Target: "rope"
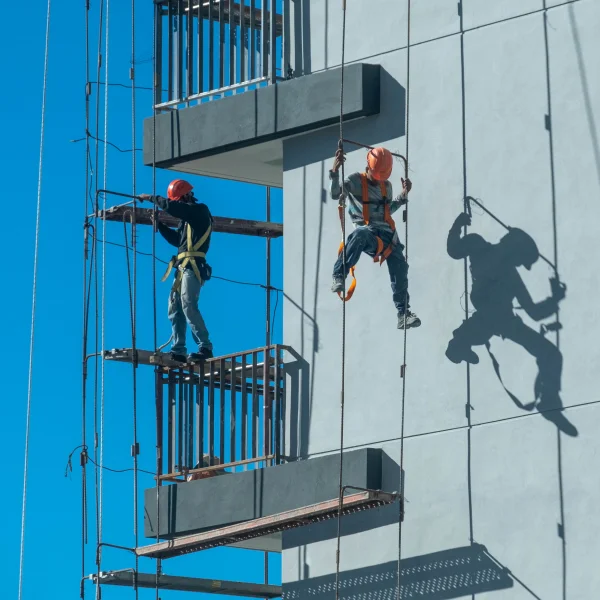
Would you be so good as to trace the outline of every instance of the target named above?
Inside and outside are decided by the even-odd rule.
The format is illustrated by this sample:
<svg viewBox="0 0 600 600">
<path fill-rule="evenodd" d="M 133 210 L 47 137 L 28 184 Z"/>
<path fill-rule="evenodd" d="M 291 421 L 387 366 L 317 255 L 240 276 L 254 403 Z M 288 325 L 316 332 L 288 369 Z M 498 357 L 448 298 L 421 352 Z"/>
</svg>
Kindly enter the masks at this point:
<svg viewBox="0 0 600 600">
<path fill-rule="evenodd" d="M 344 280 L 342 310 L 342 337 L 341 360 L 341 384 L 340 407 L 340 450 L 339 473 L 339 491 L 337 521 L 336 575 L 335 586 L 335 599 L 339 600 L 340 555 L 341 539 L 341 521 L 343 501 L 343 466 L 344 432 L 345 384 L 346 325 L 346 240 L 345 209 L 341 220 L 343 244 L 342 256 Z M 341 192 L 338 205 L 345 207 L 346 192 L 345 187 L 345 175 L 343 155 L 343 126 L 344 108 L 343 104 L 344 96 L 345 39 L 346 35 L 346 0 L 342 0 L 342 37 L 341 62 L 340 109 L 339 138 L 338 149 L 342 151 L 341 170 Z"/>
<path fill-rule="evenodd" d="M 98 547 L 101 541 L 100 526 L 101 521 L 100 510 L 100 475 L 101 471 L 98 467 L 99 438 L 98 407 L 98 387 L 99 325 L 98 269 L 98 252 L 96 235 L 93 240 L 95 295 L 95 334 L 94 338 L 95 344 L 94 381 L 94 458 L 93 462 L 94 468 L 96 527 L 96 536 Z M 101 1 L 99 7 L 98 44 L 97 67 L 97 79 L 100 79 L 102 64 L 102 40 L 104 9 L 104 2 Z M 99 185 L 98 181 L 99 167 L 99 138 L 95 137 L 95 168 L 94 172 L 95 192 L 95 215 L 99 213 L 98 200 L 98 193 Z M 99 131 L 100 115 L 100 94 L 96 93 L 95 110 L 95 123 L 96 131 Z M 101 593 L 99 580 L 100 568 L 100 553 L 96 552 L 97 577 L 96 584 L 96 600 L 100 598 Z M 102 282 L 104 295 L 104 279 Z M 101 335 L 104 336 L 104 330 Z"/>
<path fill-rule="evenodd" d="M 32 295 L 32 306 L 30 336 L 30 342 L 26 417 L 25 436 L 23 485 L 20 548 L 19 583 L 18 600 L 22 599 L 24 565 L 25 535 L 27 497 L 28 469 L 29 445 L 31 417 L 33 364 L 35 333 L 35 323 L 37 288 L 37 270 L 39 250 L 39 239 L 41 204 L 41 189 L 43 169 L 43 158 L 45 127 L 46 98 L 48 65 L 51 0 L 48 0 L 46 22 L 44 68 L 41 115 L 37 197 L 36 219 L 33 272 Z"/>
<path fill-rule="evenodd" d="M 402 546 L 402 533 L 404 498 L 404 442 L 405 420 L 406 376 L 407 352 L 407 320 L 405 317 L 403 331 L 403 356 L 402 379 L 401 418 L 400 453 L 400 495 L 398 525 L 398 554 L 397 577 L 397 600 L 401 599 L 401 568 Z M 405 140 L 406 144 L 405 151 L 405 179 L 408 179 L 409 149 L 410 80 L 411 6 L 411 0 L 407 0 L 407 60 L 406 67 L 407 71 L 406 88 L 406 114 L 405 121 L 406 125 Z M 409 252 L 408 223 L 408 214 L 409 202 L 408 195 L 404 211 L 405 235 L 405 259 L 408 265 Z M 405 298 L 405 313 L 408 314 L 408 289 Z"/>
<path fill-rule="evenodd" d="M 86 1 L 85 20 L 85 51 L 86 73 L 85 100 L 86 163 L 86 194 L 84 208 L 84 226 L 85 230 L 84 239 L 83 297 L 84 301 L 83 344 L 82 383 L 82 447 L 86 448 L 86 426 L 87 380 L 87 342 L 88 332 L 89 298 L 86 279 L 87 275 L 86 264 L 88 257 L 88 236 L 90 225 L 87 217 L 88 211 L 86 210 L 88 199 L 88 194 L 93 209 L 92 190 L 92 181 L 89 174 L 92 169 L 90 150 L 90 140 L 88 136 L 90 119 L 89 109 L 90 93 L 89 20 L 89 14 L 90 8 L 89 1 Z M 82 453 L 80 462 L 82 471 L 82 525 L 81 548 L 81 572 L 82 580 L 85 576 L 85 547 L 87 543 L 87 483 L 86 456 Z M 81 599 L 85 598 L 85 589 L 82 585 L 81 590 Z M 90 284 L 92 279 L 90 270 Z M 94 264 L 92 259 L 90 267 Z"/>
<path fill-rule="evenodd" d="M 133 383 L 132 387 L 133 403 L 133 446 L 132 450 L 133 460 L 133 490 L 134 532 L 135 548 L 139 546 L 138 517 L 138 449 L 137 426 L 137 388 L 136 333 L 137 281 L 137 254 L 135 250 L 137 242 L 136 235 L 136 223 L 135 218 L 137 206 L 136 189 L 136 174 L 137 159 L 136 152 L 132 152 L 132 193 L 133 197 L 132 230 L 133 262 L 133 272 L 131 324 L 132 328 L 132 350 L 134 358 L 132 366 Z M 131 84 L 132 119 L 132 148 L 136 148 L 136 98 L 135 75 L 135 0 L 131 0 L 131 70 L 130 74 Z M 136 600 L 139 596 L 139 589 L 137 583 L 137 574 L 139 570 L 139 558 L 136 553 L 135 560 L 134 587 Z"/>
<path fill-rule="evenodd" d="M 97 546 L 96 556 L 97 568 L 97 587 L 96 596 L 97 600 L 101 598 L 101 588 L 99 583 L 101 568 L 101 554 L 100 550 L 103 539 L 103 494 L 104 486 L 103 482 L 104 462 L 104 422 L 105 400 L 105 360 L 104 353 L 101 353 L 101 362 L 100 405 L 99 460 L 99 464 L 95 465 L 99 471 Z M 106 311 L 106 242 L 106 220 L 103 219 L 102 239 L 101 312 L 101 349 L 105 349 Z M 109 0 L 106 0 L 106 9 L 105 18 L 106 22 L 105 37 L 105 81 L 109 78 Z M 108 139 L 109 86 L 105 86 L 104 95 L 104 138 Z M 105 144 L 103 150 L 103 189 L 108 189 L 108 181 L 107 177 L 108 145 Z M 106 212 L 106 194 L 103 195 L 102 209 Z M 100 78 L 100 70 L 101 64 L 99 60 L 98 71 L 98 81 Z M 97 87 L 97 97 L 101 91 Z M 100 31 L 103 24 L 100 24 Z"/>
<path fill-rule="evenodd" d="M 160 477 L 162 469 L 162 450 L 159 435 L 159 427 L 163 427 L 161 421 L 160 424 L 157 413 L 156 466 L 156 513 L 157 517 L 156 534 L 156 542 L 160 543 Z M 156 238 L 155 231 L 153 231 L 152 240 L 152 272 L 153 294 L 153 345 L 156 349 L 158 345 L 157 318 L 156 261 Z M 153 154 L 152 163 L 152 184 L 153 196 L 156 197 L 156 111 L 155 104 L 157 88 L 156 83 L 156 76 L 153 80 L 152 108 L 153 112 L 152 133 Z M 158 10 L 155 4 L 153 18 L 153 63 L 154 73 L 157 74 L 157 20 Z M 155 593 L 156 600 L 160 600 L 159 595 L 159 587 L 161 571 L 161 558 L 156 558 Z M 153 202 L 153 224 L 157 222 L 158 216 L 157 205 Z M 188 2 L 188 19 L 191 19 L 191 2 Z M 190 61 L 188 53 L 188 68 L 191 68 Z M 158 370 L 154 376 L 158 378 Z M 197 25 L 202 28 L 202 22 Z M 200 82 L 200 90 L 203 82 Z"/>
</svg>

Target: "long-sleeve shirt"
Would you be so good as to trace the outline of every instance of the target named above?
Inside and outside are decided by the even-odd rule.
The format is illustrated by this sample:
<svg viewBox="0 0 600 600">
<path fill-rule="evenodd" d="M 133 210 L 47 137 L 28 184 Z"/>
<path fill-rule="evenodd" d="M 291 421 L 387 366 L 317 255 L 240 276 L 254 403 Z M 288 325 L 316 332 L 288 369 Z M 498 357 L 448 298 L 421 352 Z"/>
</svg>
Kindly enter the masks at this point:
<svg viewBox="0 0 600 600">
<path fill-rule="evenodd" d="M 170 244 L 178 248 L 178 253 L 184 252 L 188 250 L 187 243 L 187 238 L 186 225 L 189 224 L 192 229 L 192 243 L 195 245 L 204 234 L 212 222 L 212 216 L 207 206 L 202 203 L 190 203 L 179 201 L 171 201 L 161 196 L 154 196 L 151 199 L 158 207 L 174 217 L 178 218 L 181 222 L 178 228 L 175 230 L 159 222 L 157 228 L 165 240 Z M 198 251 L 206 253 L 209 249 L 211 236 L 209 235 L 207 239 Z"/>
<path fill-rule="evenodd" d="M 345 180 L 345 188 L 348 199 L 348 212 L 354 226 L 364 226 L 362 188 L 361 173 L 357 172 L 348 176 Z M 367 180 L 369 208 L 369 226 L 379 229 L 391 230 L 390 226 L 384 221 L 384 206 L 381 192 L 380 183 Z M 393 191 L 391 182 L 385 181 L 386 196 L 389 200 L 390 213 L 393 213 L 406 203 L 406 197 L 401 195 L 396 198 L 393 197 Z M 338 199 L 341 193 L 339 173 L 334 171 L 330 171 L 330 178 L 331 182 L 330 191 L 332 199 Z"/>
</svg>

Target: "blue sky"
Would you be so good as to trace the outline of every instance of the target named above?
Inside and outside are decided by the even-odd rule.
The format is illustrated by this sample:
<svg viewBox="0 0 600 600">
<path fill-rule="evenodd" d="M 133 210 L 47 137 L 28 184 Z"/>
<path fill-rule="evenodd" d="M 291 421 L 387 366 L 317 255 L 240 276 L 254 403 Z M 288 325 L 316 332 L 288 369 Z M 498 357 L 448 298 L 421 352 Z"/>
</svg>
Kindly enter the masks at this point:
<svg viewBox="0 0 600 600">
<path fill-rule="evenodd" d="M 66 457 L 81 441 L 82 258 L 85 176 L 85 142 L 70 142 L 84 136 L 85 41 L 83 0 L 76 3 L 54 3 L 52 14 L 40 239 L 24 584 L 24 599 L 78 598 L 81 569 L 81 479 L 77 453 L 74 457 L 72 475 L 65 477 Z M 33 255 L 46 1 L 35 0 L 25 25 L 5 18 L 0 23 L 0 43 L 5 103 L 0 119 L 5 226 L 0 240 L 5 290 L 0 296 L 1 331 L 7 357 L 2 386 L 3 415 L 0 424 L 0 449 L 4 458 L 1 504 L 6 526 L 0 557 L 7 576 L 3 583 L 3 598 L 17 598 L 20 528 Z M 260 289 L 213 280 L 203 289 L 201 304 L 217 354 L 250 349 L 264 344 L 265 293 Z M 131 371 L 126 365 L 106 365 L 105 465 L 118 469 L 131 467 L 130 447 L 132 440 Z M 164 562 L 166 573 L 261 582 L 263 574 L 263 554 L 225 548 Z M 265 283 L 265 240 L 215 233 L 208 258 L 216 276 Z M 191 177 L 198 197 L 207 203 L 215 215 L 265 219 L 265 188 L 199 177 Z M 106 347 L 111 348 L 130 345 L 127 285 L 124 249 L 107 246 Z M 133 546 L 133 486 L 131 473 L 105 473 L 104 540 L 113 543 Z M 131 50 L 131 4 L 111 1 L 109 82 L 128 84 Z M 140 367 L 138 377 L 138 427 L 141 449 L 140 468 L 154 469 L 154 410 L 152 369 Z M 136 85 L 152 86 L 152 2 L 137 2 Z M 124 149 L 131 148 L 131 93 L 126 88 L 110 87 L 108 140 Z M 152 258 L 138 257 L 138 347 L 152 349 Z M 113 191 L 132 192 L 132 155 L 108 148 L 107 187 Z M 159 342 L 166 341 L 171 333 L 165 310 L 170 285 L 157 283 Z M 151 92 L 137 92 L 136 147 L 142 146 L 142 119 L 151 115 Z M 95 80 L 97 49 L 98 1 L 92 0 L 90 46 L 91 80 Z M 93 470 L 90 466 L 90 538 L 86 553 L 86 572 L 94 572 L 94 535 Z M 123 552 L 103 552 L 103 570 L 133 567 L 132 557 Z M 152 169 L 144 167 L 138 151 L 137 192 L 152 192 Z M 273 241 L 273 286 L 282 287 L 282 242 Z M 272 220 L 282 220 L 282 191 L 272 190 Z M 123 242 L 123 226 L 109 222 L 106 239 L 119 243 Z M 138 249 L 151 252 L 151 231 L 140 227 Z M 103 598 L 132 598 L 132 590 L 105 588 Z M 174 173 L 157 171 L 157 190 L 163 192 Z M 279 556 L 271 558 L 272 583 L 280 582 Z M 172 250 L 157 237 L 157 256 L 168 259 Z M 281 341 L 281 299 L 275 324 L 274 342 Z M 140 474 L 140 491 L 153 485 L 152 476 Z M 94 133 L 96 89 L 93 85 L 91 129 Z M 87 436 L 92 437 L 91 387 Z M 153 572 L 154 562 L 142 560 L 140 569 Z M 154 598 L 154 591 L 140 589 L 140 598 Z M 161 598 L 176 597 L 177 593 L 162 593 Z M 94 597 L 90 583 L 85 597 Z M 163 266 L 156 267 L 159 280 Z M 140 509 L 139 527 L 144 528 Z"/>
</svg>

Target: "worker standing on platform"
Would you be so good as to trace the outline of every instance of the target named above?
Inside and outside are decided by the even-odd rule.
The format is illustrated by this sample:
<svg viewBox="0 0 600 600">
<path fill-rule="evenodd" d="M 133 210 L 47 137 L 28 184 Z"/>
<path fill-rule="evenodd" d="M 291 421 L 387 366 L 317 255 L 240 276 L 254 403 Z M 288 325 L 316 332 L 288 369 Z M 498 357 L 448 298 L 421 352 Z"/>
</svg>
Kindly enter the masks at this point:
<svg viewBox="0 0 600 600">
<path fill-rule="evenodd" d="M 389 180 L 393 167 L 393 156 L 386 148 L 374 148 L 369 151 L 367 157 L 367 166 L 364 173 L 354 172 L 345 181 L 345 189 L 349 202 L 349 215 L 356 229 L 348 236 L 345 249 L 346 253 L 346 273 L 344 273 L 343 255 L 341 251 L 334 266 L 332 291 L 339 294 L 343 292 L 345 278 L 364 252 L 381 264 L 386 260 L 390 277 L 393 298 L 398 314 L 397 329 L 412 328 L 422 325 L 420 319 L 409 310 L 408 281 L 408 265 L 403 254 L 404 247 L 399 240 L 392 214 L 407 202 L 407 197 L 412 185 L 410 179 L 402 180 L 402 194 L 394 200 L 392 186 Z M 345 159 L 344 152 L 340 148 L 336 153 L 330 176 L 331 184 L 331 198 L 336 199 L 340 198 L 341 190 L 338 171 Z"/>
<path fill-rule="evenodd" d="M 142 200 L 150 200 L 166 213 L 182 221 L 176 231 L 158 221 L 156 225 L 157 229 L 168 243 L 178 248 L 178 254 L 171 259 L 163 281 L 168 277 L 172 269 L 176 267 L 176 274 L 169 298 L 168 313 L 172 326 L 172 336 L 171 359 L 180 362 L 196 362 L 208 359 L 213 357 L 212 346 L 206 326 L 198 306 L 201 288 L 211 275 L 211 269 L 206 260 L 206 254 L 209 248 L 212 229 L 212 216 L 207 206 L 194 198 L 192 185 L 185 180 L 177 179 L 170 183 L 167 193 L 167 198 L 145 194 L 138 196 Z M 189 324 L 194 341 L 198 346 L 198 351 L 186 356 L 186 322 Z"/>
</svg>

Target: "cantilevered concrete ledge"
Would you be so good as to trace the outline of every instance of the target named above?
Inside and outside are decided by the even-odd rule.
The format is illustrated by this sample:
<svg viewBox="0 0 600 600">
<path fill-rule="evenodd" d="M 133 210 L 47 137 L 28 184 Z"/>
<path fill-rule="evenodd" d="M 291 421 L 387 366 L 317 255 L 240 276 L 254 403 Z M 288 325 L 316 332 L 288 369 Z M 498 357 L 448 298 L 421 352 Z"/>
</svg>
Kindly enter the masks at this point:
<svg viewBox="0 0 600 600">
<path fill-rule="evenodd" d="M 337 498 L 339 481 L 339 455 L 330 455 L 317 458 L 218 477 L 164 486 L 160 490 L 160 538 L 167 539 L 201 532 L 206 530 L 278 514 Z M 344 484 L 376 490 L 381 489 L 384 454 L 381 449 L 361 449 L 344 454 Z M 156 538 L 156 488 L 145 490 L 145 536 Z M 270 541 L 269 549 L 278 550 L 279 539 Z"/>
<path fill-rule="evenodd" d="M 336 68 L 196 105 L 156 115 L 156 166 L 183 172 L 200 174 L 278 187 L 282 187 L 282 139 L 335 124 L 339 119 L 339 102 L 341 70 Z M 347 121 L 379 114 L 380 108 L 380 65 L 357 63 L 345 67 L 344 115 Z M 144 164 L 153 165 L 153 117 L 144 121 Z"/>
</svg>

